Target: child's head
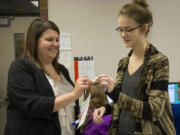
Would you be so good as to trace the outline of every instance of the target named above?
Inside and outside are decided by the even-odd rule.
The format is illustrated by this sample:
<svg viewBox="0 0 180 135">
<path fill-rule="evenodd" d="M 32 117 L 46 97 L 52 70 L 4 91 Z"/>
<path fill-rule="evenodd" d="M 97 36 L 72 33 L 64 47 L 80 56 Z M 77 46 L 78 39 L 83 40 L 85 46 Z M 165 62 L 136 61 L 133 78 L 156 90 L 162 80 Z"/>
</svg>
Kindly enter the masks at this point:
<svg viewBox="0 0 180 135">
<path fill-rule="evenodd" d="M 84 100 L 86 100 L 90 93 L 91 95 L 91 97 L 89 107 L 91 108 L 95 108 L 99 107 L 108 103 L 108 102 L 107 98 L 105 94 L 104 87 L 98 83 L 96 82 L 95 82 L 91 84 L 85 95 Z"/>
<path fill-rule="evenodd" d="M 108 102 L 107 98 L 105 94 L 104 87 L 98 83 L 96 82 L 95 82 L 91 84 L 84 97 L 84 100 L 86 100 L 90 93 L 91 97 L 91 99 L 90 100 L 88 113 L 87 113 L 85 121 L 81 128 L 81 131 L 83 131 L 88 122 L 88 120 L 92 118 L 93 111 L 94 109 L 106 104 L 108 104 Z"/>
</svg>

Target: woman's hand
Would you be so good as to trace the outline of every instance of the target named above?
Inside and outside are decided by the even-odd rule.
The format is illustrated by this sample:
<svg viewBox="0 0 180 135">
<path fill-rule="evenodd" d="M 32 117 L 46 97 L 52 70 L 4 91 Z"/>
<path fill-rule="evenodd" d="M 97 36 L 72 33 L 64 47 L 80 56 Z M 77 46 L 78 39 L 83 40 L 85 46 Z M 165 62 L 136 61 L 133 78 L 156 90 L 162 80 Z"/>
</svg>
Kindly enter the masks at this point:
<svg viewBox="0 0 180 135">
<path fill-rule="evenodd" d="M 74 94 L 76 98 L 78 98 L 82 95 L 84 91 L 88 89 L 91 82 L 91 81 L 87 76 L 83 76 L 79 78 L 78 78 L 76 82 L 75 87 L 73 91 Z"/>
<path fill-rule="evenodd" d="M 99 75 L 96 81 L 102 85 L 107 89 L 108 93 L 112 92 L 112 91 L 114 87 L 114 82 L 113 78 L 105 74 L 100 74 L 102 75 Z"/>
<path fill-rule="evenodd" d="M 80 112 L 78 115 L 78 119 L 81 119 L 82 118 L 82 114 Z"/>
<path fill-rule="evenodd" d="M 97 124 L 99 124 L 103 122 L 102 116 L 104 115 L 106 111 L 105 107 L 101 107 L 96 109 L 95 109 L 93 113 L 93 122 Z"/>
<path fill-rule="evenodd" d="M 87 90 L 88 89 L 91 82 L 91 81 L 87 76 L 83 76 L 81 77 L 77 80 L 77 81 L 75 85 L 75 87 L 72 92 L 67 93 L 63 95 L 57 96 L 55 99 L 55 101 L 53 111 L 54 112 L 58 111 L 58 110 L 67 105 L 71 103 L 72 102 L 73 102 L 77 99 L 83 94 L 84 90 Z"/>
</svg>

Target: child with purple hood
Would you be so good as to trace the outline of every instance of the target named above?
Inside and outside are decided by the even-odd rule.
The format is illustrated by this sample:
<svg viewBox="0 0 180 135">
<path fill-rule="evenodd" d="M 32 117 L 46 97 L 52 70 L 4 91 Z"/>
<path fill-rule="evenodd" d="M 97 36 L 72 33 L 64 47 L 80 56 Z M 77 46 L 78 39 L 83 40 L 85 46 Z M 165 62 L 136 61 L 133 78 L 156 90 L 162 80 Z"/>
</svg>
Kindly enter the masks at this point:
<svg viewBox="0 0 180 135">
<path fill-rule="evenodd" d="M 86 100 L 90 93 L 91 97 L 89 105 L 88 113 L 87 113 L 85 121 L 81 128 L 82 134 L 83 135 L 108 135 L 108 131 L 110 124 L 110 123 L 112 116 L 111 114 L 103 116 L 103 120 L 104 120 L 101 124 L 97 124 L 93 122 L 93 113 L 94 109 L 95 109 L 106 104 L 108 104 L 108 100 L 105 94 L 104 88 L 103 86 L 96 82 L 95 82 L 91 84 L 85 95 L 84 100 Z"/>
</svg>

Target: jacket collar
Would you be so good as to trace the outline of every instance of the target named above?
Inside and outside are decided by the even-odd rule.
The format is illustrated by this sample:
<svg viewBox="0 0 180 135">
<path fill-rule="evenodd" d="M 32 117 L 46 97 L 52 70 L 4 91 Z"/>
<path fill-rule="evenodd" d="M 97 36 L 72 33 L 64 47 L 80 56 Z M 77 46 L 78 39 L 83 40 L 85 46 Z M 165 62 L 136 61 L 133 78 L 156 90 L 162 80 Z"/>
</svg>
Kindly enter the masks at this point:
<svg viewBox="0 0 180 135">
<path fill-rule="evenodd" d="M 157 53 L 158 53 L 158 51 L 152 44 L 148 43 L 146 47 L 146 49 L 144 57 L 144 65 L 146 62 L 146 65 L 149 60 L 150 60 L 151 56 Z M 126 67 L 128 65 L 130 56 L 131 56 L 133 51 L 132 48 L 125 59 L 124 64 L 125 64 L 124 67 Z"/>
</svg>

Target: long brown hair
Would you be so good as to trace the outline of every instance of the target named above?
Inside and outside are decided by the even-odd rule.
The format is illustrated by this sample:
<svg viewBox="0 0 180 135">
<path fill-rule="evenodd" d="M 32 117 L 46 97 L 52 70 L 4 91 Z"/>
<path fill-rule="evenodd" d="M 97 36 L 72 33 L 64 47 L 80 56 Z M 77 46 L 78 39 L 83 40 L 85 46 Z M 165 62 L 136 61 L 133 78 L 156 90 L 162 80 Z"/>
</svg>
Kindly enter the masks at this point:
<svg viewBox="0 0 180 135">
<path fill-rule="evenodd" d="M 60 33 L 59 29 L 55 23 L 49 20 L 41 18 L 37 18 L 33 20 L 30 25 L 28 29 L 26 40 L 26 43 L 24 56 L 28 58 L 30 60 L 34 62 L 39 68 L 43 69 L 43 68 L 37 56 L 38 56 L 37 53 L 37 47 L 38 43 L 37 45 L 39 39 L 45 30 L 46 31 L 47 29 L 51 29 L 55 31 L 60 35 Z M 59 52 L 55 58 L 52 63 L 56 71 L 58 71 L 58 65 L 57 61 L 59 54 Z"/>
<path fill-rule="evenodd" d="M 133 0 L 133 2 L 131 3 L 129 3 L 123 6 L 118 13 L 118 16 L 123 15 L 128 17 L 132 19 L 136 22 L 141 25 L 148 24 L 148 30 L 146 34 L 149 32 L 149 28 L 152 26 L 153 22 L 152 12 L 148 9 L 149 6 L 148 5 L 146 1 L 147 0 Z"/>
</svg>

